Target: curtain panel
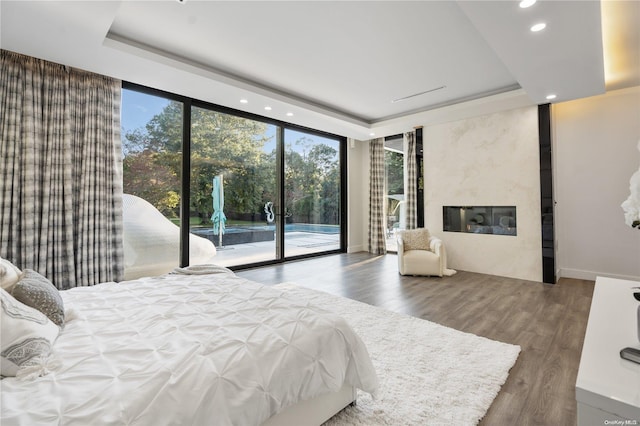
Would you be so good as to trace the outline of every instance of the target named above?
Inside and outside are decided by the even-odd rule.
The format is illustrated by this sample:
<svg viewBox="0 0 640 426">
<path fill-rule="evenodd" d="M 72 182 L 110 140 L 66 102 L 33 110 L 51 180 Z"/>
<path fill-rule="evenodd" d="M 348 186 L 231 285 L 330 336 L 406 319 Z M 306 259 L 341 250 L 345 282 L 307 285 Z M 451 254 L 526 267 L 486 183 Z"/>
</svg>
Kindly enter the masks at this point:
<svg viewBox="0 0 640 426">
<path fill-rule="evenodd" d="M 368 237 L 369 252 L 373 254 L 386 254 L 385 211 L 385 165 L 384 142 L 384 138 L 379 138 L 369 141 L 370 155 L 369 201 L 369 233 Z"/>
<path fill-rule="evenodd" d="M 405 169 L 407 172 L 405 175 L 405 186 L 406 202 L 404 206 L 406 214 L 406 229 L 415 229 L 417 226 L 417 160 L 415 132 L 408 132 L 404 134 L 403 147 L 404 153 Z"/>
<path fill-rule="evenodd" d="M 121 280 L 123 276 L 122 221 L 122 160 L 120 134 L 120 109 L 121 81 L 3 50 L 1 54 L 0 100 L 0 256 L 8 259 L 21 268 L 33 269 L 46 276 L 60 289 Z"/>
</svg>

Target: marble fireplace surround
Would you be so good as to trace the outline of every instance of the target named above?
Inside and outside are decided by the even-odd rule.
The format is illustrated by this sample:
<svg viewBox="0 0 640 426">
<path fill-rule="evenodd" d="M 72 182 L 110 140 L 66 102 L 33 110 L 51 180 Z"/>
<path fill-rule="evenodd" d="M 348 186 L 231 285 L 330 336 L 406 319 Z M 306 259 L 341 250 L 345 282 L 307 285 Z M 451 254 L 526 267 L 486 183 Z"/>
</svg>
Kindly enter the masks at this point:
<svg viewBox="0 0 640 426">
<path fill-rule="evenodd" d="M 535 281 L 542 281 L 542 259 L 541 224 L 538 113 L 536 105 L 427 127 L 423 127 L 425 226 L 446 243 L 449 267 L 456 269 Z M 443 206 L 481 206 L 515 206 L 517 210 L 517 235 L 505 237 L 488 234 L 475 234 L 459 232 L 443 232 Z"/>
</svg>

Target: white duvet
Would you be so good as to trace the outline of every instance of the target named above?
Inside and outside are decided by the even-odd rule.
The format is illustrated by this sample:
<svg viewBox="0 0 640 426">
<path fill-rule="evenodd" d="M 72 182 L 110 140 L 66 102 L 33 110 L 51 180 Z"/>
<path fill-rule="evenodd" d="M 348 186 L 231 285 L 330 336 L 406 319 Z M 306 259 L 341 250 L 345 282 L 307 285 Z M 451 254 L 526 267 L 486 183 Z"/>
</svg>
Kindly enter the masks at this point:
<svg viewBox="0 0 640 426">
<path fill-rule="evenodd" d="M 110 283 L 61 292 L 66 309 L 76 317 L 68 321 L 55 344 L 53 359 L 61 363 L 51 373 L 31 381 L 8 378 L 1 380 L 1 422 L 2 426 L 60 424 L 73 425 L 258 425 L 284 408 L 297 402 L 340 389 L 346 383 L 372 393 L 376 390 L 377 378 L 364 344 L 341 317 L 301 300 L 292 299 L 284 292 L 237 277 L 230 272 L 211 275 L 186 275 L 174 274 L 116 284 Z"/>
</svg>

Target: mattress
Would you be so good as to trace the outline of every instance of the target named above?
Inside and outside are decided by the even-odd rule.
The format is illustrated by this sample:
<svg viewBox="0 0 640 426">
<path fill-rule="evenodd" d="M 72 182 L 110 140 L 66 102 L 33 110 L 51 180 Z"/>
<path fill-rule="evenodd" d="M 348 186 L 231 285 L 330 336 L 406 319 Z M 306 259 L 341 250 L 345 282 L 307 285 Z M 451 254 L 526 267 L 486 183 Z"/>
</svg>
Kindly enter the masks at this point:
<svg viewBox="0 0 640 426">
<path fill-rule="evenodd" d="M 219 268 L 216 274 L 173 274 L 119 283 L 108 283 L 61 292 L 69 317 L 54 346 L 50 373 L 32 380 L 6 378 L 1 381 L 1 425 L 94 425 L 258 425 L 288 406 L 340 389 L 347 384 L 373 394 L 377 388 L 377 378 L 366 348 L 344 319 L 331 312 L 281 291 L 236 276 L 227 269 Z"/>
</svg>

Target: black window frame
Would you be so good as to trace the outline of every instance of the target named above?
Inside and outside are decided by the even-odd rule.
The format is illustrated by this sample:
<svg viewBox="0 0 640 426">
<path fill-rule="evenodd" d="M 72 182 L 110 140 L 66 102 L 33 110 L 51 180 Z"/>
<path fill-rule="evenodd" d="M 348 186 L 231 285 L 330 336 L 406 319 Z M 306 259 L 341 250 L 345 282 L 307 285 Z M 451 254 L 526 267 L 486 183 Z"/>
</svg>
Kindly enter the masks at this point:
<svg viewBox="0 0 640 426">
<path fill-rule="evenodd" d="M 190 232 L 189 213 L 191 187 L 191 108 L 195 107 L 257 121 L 277 127 L 276 135 L 277 157 L 277 175 L 278 190 L 281 205 L 284 205 L 284 130 L 292 130 L 339 141 L 340 181 L 340 248 L 332 250 L 293 256 L 285 257 L 284 236 L 284 217 L 280 218 L 282 222 L 278 227 L 279 231 L 276 258 L 272 260 L 229 266 L 233 270 L 238 270 L 281 263 L 315 257 L 347 252 L 347 186 L 347 138 L 336 134 L 283 121 L 216 104 L 123 80 L 122 89 L 134 91 L 183 103 L 182 154 L 181 192 L 180 197 L 180 253 L 179 263 L 182 268 L 189 264 L 189 236 Z"/>
</svg>

